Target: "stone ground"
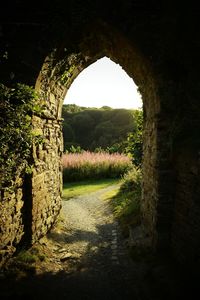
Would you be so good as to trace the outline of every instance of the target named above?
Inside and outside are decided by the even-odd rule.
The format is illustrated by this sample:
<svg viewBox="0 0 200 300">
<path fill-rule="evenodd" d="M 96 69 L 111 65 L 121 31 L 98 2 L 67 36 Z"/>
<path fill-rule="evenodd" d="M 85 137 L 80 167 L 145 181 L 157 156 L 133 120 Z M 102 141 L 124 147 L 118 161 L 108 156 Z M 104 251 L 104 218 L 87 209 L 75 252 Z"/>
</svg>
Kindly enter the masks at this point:
<svg viewBox="0 0 200 300">
<path fill-rule="evenodd" d="M 21 265 L 11 262 L 12 269 L 14 264 L 16 270 L 11 272 L 3 270 L 0 274 L 0 299 L 10 299 L 16 297 L 24 299 L 75 299 L 86 300 L 111 299 L 127 300 L 131 299 L 140 300 L 183 299 L 187 294 L 191 296 L 191 291 L 189 286 L 186 292 L 185 288 L 187 280 L 175 266 L 166 259 L 148 260 L 142 258 L 135 260 L 129 256 L 129 241 L 122 236 L 119 225 L 114 218 L 109 203 L 102 198 L 107 192 L 117 188 L 114 185 L 96 192 L 74 198 L 63 202 L 62 210 L 58 221 L 49 233 L 38 242 L 32 249 L 32 253 L 37 252 L 42 253 L 45 258 L 37 261 L 36 263 Z"/>
</svg>

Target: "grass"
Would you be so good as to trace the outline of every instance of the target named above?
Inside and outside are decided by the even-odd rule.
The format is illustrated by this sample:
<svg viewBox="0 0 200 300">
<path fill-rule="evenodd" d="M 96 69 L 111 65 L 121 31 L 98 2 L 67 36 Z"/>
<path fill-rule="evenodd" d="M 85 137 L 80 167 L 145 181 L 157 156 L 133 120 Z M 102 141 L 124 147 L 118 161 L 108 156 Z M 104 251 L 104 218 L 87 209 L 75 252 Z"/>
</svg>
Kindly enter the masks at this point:
<svg viewBox="0 0 200 300">
<path fill-rule="evenodd" d="M 119 193 L 119 189 L 120 187 L 116 188 L 115 190 L 109 191 L 102 195 L 101 199 L 104 200 L 108 200 L 108 201 L 115 197 Z"/>
<path fill-rule="evenodd" d="M 87 180 L 76 182 L 64 183 L 63 188 L 63 194 L 62 196 L 63 200 L 67 200 L 71 198 L 76 197 L 80 195 L 87 194 L 96 191 L 100 189 L 105 188 L 111 185 L 120 183 L 120 179 L 106 178 L 108 179 L 103 178 L 105 179 L 93 180 Z"/>
<path fill-rule="evenodd" d="M 115 219 L 119 222 L 123 235 L 128 238 L 130 233 L 130 228 L 138 227 L 141 223 L 141 213 L 140 209 L 141 195 L 141 170 L 133 168 L 132 170 L 127 173 L 120 179 L 110 179 L 92 180 L 87 180 L 79 182 L 64 184 L 63 193 L 63 199 L 67 200 L 74 197 L 92 192 L 102 188 L 104 188 L 113 184 L 118 184 L 114 190 L 104 193 L 101 198 L 104 201 L 108 201 L 112 209 Z M 140 258 L 149 256 L 149 249 L 144 248 L 144 250 L 142 246 L 138 248 L 130 248 L 130 254 L 135 260 L 139 260 Z"/>
<path fill-rule="evenodd" d="M 141 221 L 140 205 L 141 193 L 141 179 L 139 170 L 133 170 L 127 173 L 121 181 L 119 189 L 111 192 L 109 192 L 104 195 L 104 199 L 109 201 L 113 210 L 113 214 L 118 221 L 121 226 L 124 236 L 129 236 L 129 227 L 134 227 L 139 225 Z"/>
<path fill-rule="evenodd" d="M 7 276 L 11 278 L 19 279 L 25 277 L 29 274 L 35 274 L 36 270 L 36 268 L 35 264 L 46 260 L 46 258 L 45 254 L 40 251 L 36 246 L 33 246 L 32 248 L 24 250 L 19 251 L 19 253 L 13 256 L 10 260 L 5 267 L 4 271 Z"/>
<path fill-rule="evenodd" d="M 129 226 L 133 226 L 133 227 L 137 226 L 140 222 L 140 206 L 139 202 L 136 198 L 136 196 L 135 191 L 127 193 L 126 192 L 122 193 L 119 188 L 118 190 L 113 191 L 108 193 L 104 195 L 104 200 L 106 200 L 110 202 L 115 218 L 118 220 L 122 230 L 124 236 L 128 236 L 129 232 Z"/>
<path fill-rule="evenodd" d="M 83 180 L 91 179 L 114 178 L 120 178 L 124 174 L 130 169 L 132 168 L 132 163 L 131 158 L 126 155 L 118 153 L 114 153 L 110 154 L 106 152 L 96 153 L 88 151 L 84 151 L 81 153 L 70 153 L 62 155 L 63 175 L 63 182 L 73 182 Z"/>
<path fill-rule="evenodd" d="M 132 169 L 120 179 L 113 179 L 111 178 L 95 180 L 87 180 L 65 184 L 63 188 L 63 200 L 67 200 L 74 197 L 81 195 L 90 193 L 109 186 L 113 184 L 120 184 L 115 189 L 106 193 L 102 196 L 102 200 L 109 201 L 112 208 L 114 216 L 119 222 L 121 226 L 123 232 L 126 237 L 129 233 L 129 226 L 134 227 L 140 224 L 141 218 L 140 209 L 141 187 L 141 174 L 140 170 Z"/>
</svg>

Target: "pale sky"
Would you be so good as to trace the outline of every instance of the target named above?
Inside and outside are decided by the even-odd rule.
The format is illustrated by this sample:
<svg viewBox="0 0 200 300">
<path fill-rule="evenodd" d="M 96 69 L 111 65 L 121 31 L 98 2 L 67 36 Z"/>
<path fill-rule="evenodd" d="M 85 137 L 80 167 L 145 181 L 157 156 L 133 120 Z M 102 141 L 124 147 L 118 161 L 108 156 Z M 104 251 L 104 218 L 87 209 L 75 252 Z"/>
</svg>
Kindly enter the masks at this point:
<svg viewBox="0 0 200 300">
<path fill-rule="evenodd" d="M 127 74 L 122 68 L 121 66 L 115 63 L 108 58 L 104 57 L 92 64 L 81 72 L 73 82 L 71 86 L 68 91 L 64 100 L 64 104 L 75 104 L 79 106 L 90 107 L 95 107 L 99 108 L 103 106 L 109 106 L 115 108 L 137 109 L 142 107 L 142 102 L 141 97 L 134 82 Z"/>
</svg>

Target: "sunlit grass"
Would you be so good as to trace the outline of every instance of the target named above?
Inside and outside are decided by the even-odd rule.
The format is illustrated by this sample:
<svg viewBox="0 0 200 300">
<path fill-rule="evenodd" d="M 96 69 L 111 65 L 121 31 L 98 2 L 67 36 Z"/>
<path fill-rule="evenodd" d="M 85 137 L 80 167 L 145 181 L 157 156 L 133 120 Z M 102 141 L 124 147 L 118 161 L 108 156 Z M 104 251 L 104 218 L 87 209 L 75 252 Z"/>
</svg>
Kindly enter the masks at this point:
<svg viewBox="0 0 200 300">
<path fill-rule="evenodd" d="M 126 174 L 125 174 L 118 189 L 107 193 L 103 195 L 104 200 L 108 200 L 110 203 L 113 210 L 113 214 L 118 221 L 121 226 L 123 233 L 126 237 L 129 233 L 129 227 L 134 227 L 139 225 L 141 221 L 140 205 L 141 199 L 141 171 L 134 168 Z"/>
<path fill-rule="evenodd" d="M 71 198 L 76 197 L 80 195 L 87 194 L 96 191 L 100 189 L 105 188 L 111 185 L 120 183 L 120 179 L 107 178 L 109 179 L 90 180 L 81 181 L 77 182 L 64 183 L 63 190 L 63 197 L 62 195 L 63 200 L 67 200 Z"/>
<path fill-rule="evenodd" d="M 109 186 L 115 184 L 116 184 L 116 188 L 106 192 L 100 197 L 104 201 L 108 201 L 112 208 L 114 216 L 119 222 L 125 235 L 127 235 L 129 230 L 130 225 L 134 227 L 140 224 L 140 217 L 141 219 L 140 210 L 141 186 L 141 171 L 134 168 L 126 174 L 120 179 L 113 179 L 113 178 L 94 180 L 88 180 L 76 182 L 72 182 L 64 184 L 63 191 L 63 200 L 67 200 L 71 198 L 90 193 Z"/>
<path fill-rule="evenodd" d="M 116 189 L 109 191 L 102 195 L 101 199 L 106 201 L 107 200 L 108 201 L 112 199 L 114 197 L 118 195 L 120 187 L 120 185 L 116 187 Z"/>
</svg>

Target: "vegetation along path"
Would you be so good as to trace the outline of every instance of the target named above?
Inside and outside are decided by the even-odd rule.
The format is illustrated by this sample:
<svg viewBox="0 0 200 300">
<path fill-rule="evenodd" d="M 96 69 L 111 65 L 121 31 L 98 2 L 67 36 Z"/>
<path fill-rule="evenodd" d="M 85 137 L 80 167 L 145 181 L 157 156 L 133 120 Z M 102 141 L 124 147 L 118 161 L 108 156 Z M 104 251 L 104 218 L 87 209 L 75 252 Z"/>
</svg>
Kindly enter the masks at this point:
<svg viewBox="0 0 200 300">
<path fill-rule="evenodd" d="M 122 235 L 118 224 L 114 218 L 108 201 L 104 200 L 106 193 L 116 190 L 119 186 L 115 184 L 91 193 L 73 198 L 67 201 L 63 201 L 61 214 L 57 223 L 48 235 L 40 240 L 30 251 L 32 256 L 40 257 L 32 263 L 27 263 L 29 261 L 28 256 L 26 263 L 21 262 L 13 261 L 13 273 L 1 274 L 1 280 L 0 299 L 8 299 L 9 297 L 18 296 L 28 299 L 121 299 L 167 299 L 165 297 L 173 287 L 167 278 L 163 286 L 161 282 L 159 288 L 155 282 L 155 277 L 157 281 L 161 274 L 163 280 L 163 272 L 158 268 L 153 271 L 156 275 L 154 276 L 150 267 L 146 262 L 137 262 L 130 258 L 128 254 L 127 242 Z M 158 289 L 162 289 L 163 298 L 159 297 Z M 170 278 L 169 273 L 169 269 L 166 275 Z M 151 272 L 150 280 L 148 279 Z"/>
</svg>

